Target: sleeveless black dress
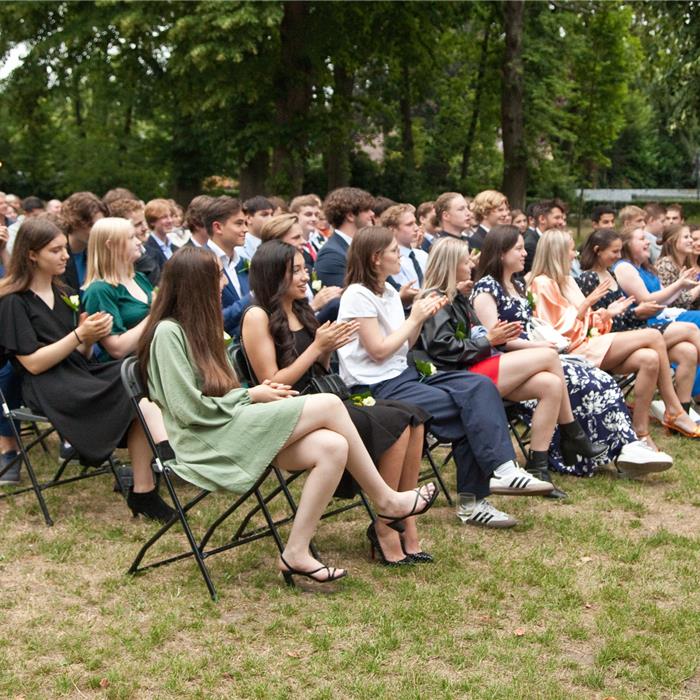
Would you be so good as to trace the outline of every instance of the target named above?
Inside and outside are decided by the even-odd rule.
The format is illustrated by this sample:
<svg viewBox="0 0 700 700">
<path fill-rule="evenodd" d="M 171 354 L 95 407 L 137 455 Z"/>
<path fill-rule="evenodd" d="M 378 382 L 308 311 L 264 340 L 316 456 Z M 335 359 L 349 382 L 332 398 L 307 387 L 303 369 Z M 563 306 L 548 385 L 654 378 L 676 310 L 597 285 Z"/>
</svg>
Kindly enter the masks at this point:
<svg viewBox="0 0 700 700">
<path fill-rule="evenodd" d="M 375 405 L 367 407 L 356 405 L 349 399 L 344 402 L 350 417 L 365 445 L 375 465 L 383 453 L 390 448 L 409 426 L 415 426 L 426 423 L 430 419 L 430 415 L 420 407 L 397 401 L 377 399 Z M 293 332 L 295 350 L 299 356 L 312 344 L 313 337 L 306 328 Z M 345 472 L 335 496 L 351 497 L 357 492 L 357 488 L 349 474 Z M 292 387 L 302 393 L 307 387 L 312 377 L 310 369 Z"/>
</svg>

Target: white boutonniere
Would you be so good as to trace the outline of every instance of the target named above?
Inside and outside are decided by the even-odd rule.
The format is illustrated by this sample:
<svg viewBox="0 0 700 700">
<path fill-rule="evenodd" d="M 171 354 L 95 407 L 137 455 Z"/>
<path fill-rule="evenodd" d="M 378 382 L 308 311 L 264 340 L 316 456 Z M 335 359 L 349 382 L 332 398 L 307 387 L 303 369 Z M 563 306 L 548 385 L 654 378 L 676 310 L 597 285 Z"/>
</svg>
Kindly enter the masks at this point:
<svg viewBox="0 0 700 700">
<path fill-rule="evenodd" d="M 311 273 L 311 287 L 313 291 L 317 293 L 323 288 L 323 282 L 319 279 L 317 274 L 314 269 Z"/>
<path fill-rule="evenodd" d="M 434 364 L 430 362 L 417 360 L 415 364 L 418 371 L 421 375 L 420 381 L 436 373 L 437 370 Z"/>
<path fill-rule="evenodd" d="M 600 333 L 598 329 L 594 327 L 590 327 L 588 331 L 588 337 L 592 338 L 600 335 Z"/>
<path fill-rule="evenodd" d="M 223 335 L 223 339 L 225 347 L 229 347 L 233 341 L 232 337 L 226 332 L 224 331 Z"/>
<path fill-rule="evenodd" d="M 80 307 L 80 298 L 77 294 L 69 296 L 64 293 L 61 298 L 67 306 L 69 306 L 73 311 L 77 312 Z"/>
<path fill-rule="evenodd" d="M 376 401 L 371 395 L 369 391 L 364 392 L 351 395 L 350 399 L 355 406 L 359 406 L 370 407 L 375 405 Z"/>
</svg>

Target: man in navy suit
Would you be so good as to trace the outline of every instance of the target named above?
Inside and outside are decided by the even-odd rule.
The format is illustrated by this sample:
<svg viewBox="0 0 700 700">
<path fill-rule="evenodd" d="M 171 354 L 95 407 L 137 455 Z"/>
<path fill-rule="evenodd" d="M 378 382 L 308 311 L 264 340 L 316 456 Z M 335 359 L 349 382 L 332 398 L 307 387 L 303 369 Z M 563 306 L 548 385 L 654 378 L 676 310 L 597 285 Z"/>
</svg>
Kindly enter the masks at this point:
<svg viewBox="0 0 700 700">
<path fill-rule="evenodd" d="M 173 211 L 169 200 L 160 198 L 151 200 L 147 203 L 144 211 L 146 222 L 150 230 L 150 234 L 143 246 L 155 262 L 159 272 L 158 277 L 163 266 L 178 248 L 169 241 L 167 235 L 174 227 Z"/>
<path fill-rule="evenodd" d="M 209 202 L 201 215 L 209 237 L 208 246 L 221 262 L 223 271 L 227 278 L 227 283 L 222 292 L 222 310 L 225 330 L 235 340 L 239 337 L 242 314 L 251 302 L 249 287 L 247 266 L 235 248 L 244 244 L 247 226 L 247 221 L 240 200 L 225 196 L 219 196 Z"/>
<path fill-rule="evenodd" d="M 334 228 L 334 232 L 320 250 L 316 261 L 315 268 L 318 277 L 325 286 L 344 286 L 347 252 L 355 232 L 374 223 L 374 198 L 367 192 L 358 188 L 341 187 L 328 194 L 323 205 L 324 212 L 330 225 Z"/>
<path fill-rule="evenodd" d="M 550 200 L 544 200 L 537 203 L 533 208 L 533 213 L 536 223 L 536 228 L 527 230 L 524 238 L 524 242 L 527 255 L 525 262 L 524 274 L 527 274 L 531 269 L 538 243 L 541 236 L 546 230 L 563 228 L 566 224 L 566 218 L 567 206 L 560 200 L 555 198 Z"/>
</svg>

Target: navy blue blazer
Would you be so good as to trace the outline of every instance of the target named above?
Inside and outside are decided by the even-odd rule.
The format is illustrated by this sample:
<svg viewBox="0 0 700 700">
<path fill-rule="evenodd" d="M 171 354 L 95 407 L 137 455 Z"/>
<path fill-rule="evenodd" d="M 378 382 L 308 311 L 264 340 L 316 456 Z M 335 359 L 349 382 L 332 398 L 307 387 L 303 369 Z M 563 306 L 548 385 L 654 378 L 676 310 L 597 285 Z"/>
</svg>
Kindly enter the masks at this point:
<svg viewBox="0 0 700 700">
<path fill-rule="evenodd" d="M 239 296 L 237 291 L 227 274 L 228 281 L 222 292 L 222 311 L 225 331 L 236 341 L 240 334 L 240 324 L 243 313 L 251 302 L 251 296 L 249 290 L 249 283 L 247 267 L 245 260 L 241 260 L 236 267 L 236 271 L 243 296 Z"/>
<path fill-rule="evenodd" d="M 159 274 L 167 260 L 160 247 L 150 234 L 149 235 L 144 244 L 146 250 L 157 266 Z M 179 249 L 178 246 L 171 244 L 171 248 L 174 254 Z"/>
<path fill-rule="evenodd" d="M 346 261 L 349 244 L 340 236 L 336 233 L 333 233 L 321 248 L 318 255 L 315 265 L 315 270 L 319 279 L 321 280 L 324 286 L 343 286 L 346 270 Z"/>
</svg>

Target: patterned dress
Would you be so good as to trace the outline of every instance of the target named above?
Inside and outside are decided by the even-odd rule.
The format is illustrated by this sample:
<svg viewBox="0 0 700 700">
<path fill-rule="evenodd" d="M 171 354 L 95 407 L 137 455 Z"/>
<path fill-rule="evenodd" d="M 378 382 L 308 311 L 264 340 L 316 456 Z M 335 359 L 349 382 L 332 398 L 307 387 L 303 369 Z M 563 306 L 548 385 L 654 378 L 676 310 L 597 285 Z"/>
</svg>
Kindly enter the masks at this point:
<svg viewBox="0 0 700 700">
<path fill-rule="evenodd" d="M 594 468 L 617 458 L 623 446 L 637 439 L 631 424 L 631 420 L 620 389 L 610 375 L 577 357 L 561 355 L 562 366 L 574 415 L 592 441 L 605 443 L 608 447 L 608 451 L 596 460 L 577 456 L 576 465 L 568 466 L 563 463 L 559 449 L 559 430 L 555 432 L 550 451 L 550 467 L 559 472 L 579 476 L 591 476 Z M 476 282 L 471 299 L 483 293 L 489 294 L 495 301 L 500 319 L 511 322 L 520 321 L 524 328 L 521 338 L 528 340 L 527 327 L 533 313 L 526 298 L 509 295 L 500 283 L 489 275 Z"/>
</svg>

